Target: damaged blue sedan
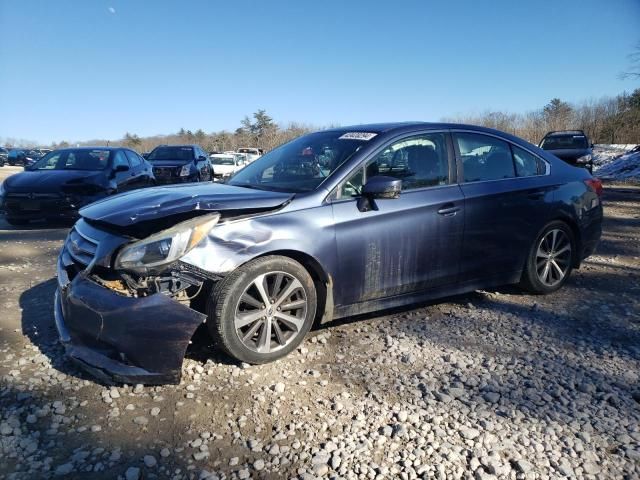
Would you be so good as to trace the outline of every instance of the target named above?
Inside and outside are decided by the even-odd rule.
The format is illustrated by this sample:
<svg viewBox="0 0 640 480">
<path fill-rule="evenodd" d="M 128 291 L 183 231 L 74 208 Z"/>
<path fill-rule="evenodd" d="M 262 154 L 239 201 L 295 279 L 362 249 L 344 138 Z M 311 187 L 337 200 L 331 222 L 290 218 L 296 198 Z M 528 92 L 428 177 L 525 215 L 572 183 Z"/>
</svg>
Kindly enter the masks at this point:
<svg viewBox="0 0 640 480">
<path fill-rule="evenodd" d="M 196 328 L 204 323 L 218 347 L 237 360 L 253 364 L 269 362 L 285 356 L 300 344 L 313 324 L 493 286 L 517 283 L 533 293 L 550 293 L 560 288 L 585 257 L 593 252 L 600 238 L 602 217 L 601 184 L 584 169 L 573 167 L 520 138 L 490 129 L 453 124 L 397 123 L 340 128 L 304 135 L 268 153 L 234 175 L 226 184 L 202 183 L 158 187 L 121 194 L 84 207 L 60 254 L 55 308 L 57 329 L 70 357 L 99 378 L 109 381 L 152 384 L 179 382 L 183 357 Z"/>
</svg>

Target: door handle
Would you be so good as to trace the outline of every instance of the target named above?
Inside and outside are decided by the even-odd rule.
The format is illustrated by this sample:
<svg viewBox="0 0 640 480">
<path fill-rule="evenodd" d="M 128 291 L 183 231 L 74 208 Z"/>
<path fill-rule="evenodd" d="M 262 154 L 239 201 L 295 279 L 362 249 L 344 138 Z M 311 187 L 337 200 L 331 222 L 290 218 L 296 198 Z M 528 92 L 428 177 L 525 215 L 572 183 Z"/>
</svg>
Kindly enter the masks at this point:
<svg viewBox="0 0 640 480">
<path fill-rule="evenodd" d="M 452 204 L 446 204 L 440 208 L 437 212 L 440 215 L 448 217 L 455 216 L 460 209 L 460 207 L 458 207 Z"/>
</svg>

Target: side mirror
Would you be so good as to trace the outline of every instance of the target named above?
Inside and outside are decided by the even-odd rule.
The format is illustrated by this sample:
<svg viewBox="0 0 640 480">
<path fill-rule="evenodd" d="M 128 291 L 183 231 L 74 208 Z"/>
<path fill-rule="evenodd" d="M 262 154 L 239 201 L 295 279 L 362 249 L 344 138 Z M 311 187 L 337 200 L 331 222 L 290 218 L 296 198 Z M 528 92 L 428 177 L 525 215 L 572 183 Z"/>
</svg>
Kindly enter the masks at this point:
<svg viewBox="0 0 640 480">
<path fill-rule="evenodd" d="M 376 199 L 397 199 L 400 195 L 402 187 L 402 180 L 393 177 L 383 176 L 374 176 L 369 179 L 362 189 L 361 195 L 358 199 L 357 208 L 362 212 L 378 209 L 374 201 Z"/>
<path fill-rule="evenodd" d="M 202 155 L 201 154 L 198 158 L 199 161 L 203 161 L 207 160 L 207 157 Z"/>
<path fill-rule="evenodd" d="M 143 152 L 142 157 L 145 159 L 147 159 L 150 154 L 150 152 Z"/>
<path fill-rule="evenodd" d="M 594 148 L 594 144 L 592 142 L 590 145 L 590 148 L 594 149 L 592 148 Z"/>
<path fill-rule="evenodd" d="M 393 199 L 398 198 L 401 192 L 402 184 L 402 180 L 393 177 L 383 176 L 374 176 L 363 186 L 361 195 L 373 199 Z"/>
</svg>

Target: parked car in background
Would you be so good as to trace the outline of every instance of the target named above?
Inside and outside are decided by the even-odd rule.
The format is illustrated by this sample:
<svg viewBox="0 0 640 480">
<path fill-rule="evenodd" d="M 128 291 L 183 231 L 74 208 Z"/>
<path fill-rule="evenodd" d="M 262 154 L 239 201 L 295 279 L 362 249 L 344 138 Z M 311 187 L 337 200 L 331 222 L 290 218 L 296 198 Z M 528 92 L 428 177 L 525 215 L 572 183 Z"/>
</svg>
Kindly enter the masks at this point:
<svg viewBox="0 0 640 480">
<path fill-rule="evenodd" d="M 8 156 L 7 163 L 12 166 L 24 166 L 27 162 L 27 150 L 20 148 L 13 148 L 9 150 Z M 33 161 L 33 158 L 28 159 Z"/>
<path fill-rule="evenodd" d="M 539 147 L 549 152 L 571 165 L 586 168 L 591 174 L 593 170 L 592 148 L 593 147 L 583 130 L 567 130 L 565 131 L 553 131 L 546 134 L 540 142 Z"/>
<path fill-rule="evenodd" d="M 247 161 L 252 162 L 256 160 L 262 156 L 264 152 L 262 149 L 254 148 L 239 148 L 237 153 L 242 153 L 247 155 Z"/>
<path fill-rule="evenodd" d="M 584 169 L 575 168 L 520 138 L 491 129 L 456 124 L 398 123 L 339 128 L 306 135 L 278 147 L 236 173 L 226 184 L 186 185 L 127 193 L 86 206 L 66 241 L 58 259 L 58 287 L 55 303 L 56 324 L 69 356 L 100 378 L 129 383 L 179 382 L 183 356 L 197 327 L 204 323 L 218 347 L 243 363 L 265 363 L 287 355 L 300 344 L 312 324 L 503 284 L 516 283 L 539 295 L 557 291 L 600 241 L 602 219 L 601 184 Z M 87 249 L 75 246 L 82 238 L 91 239 Z"/>
<path fill-rule="evenodd" d="M 8 161 L 8 156 L 9 152 L 6 148 L 2 147 L 0 147 L 0 167 L 4 166 Z"/>
<path fill-rule="evenodd" d="M 239 170 L 244 167 L 245 163 L 243 156 L 233 153 L 235 154 L 214 154 L 210 156 L 210 159 L 214 173 L 214 181 L 226 181 L 231 176 Z"/>
<path fill-rule="evenodd" d="M 248 154 L 236 152 L 234 154 L 238 160 L 240 162 L 244 165 L 250 163 L 248 158 Z"/>
<path fill-rule="evenodd" d="M 125 148 L 92 147 L 55 150 L 43 157 L 23 172 L 8 177 L 0 186 L 0 204 L 6 215 L 6 220 L 12 225 L 23 225 L 32 220 L 69 220 L 77 218 L 77 213 L 80 208 L 92 202 L 113 194 L 155 184 L 151 165 L 133 151 Z"/>
<path fill-rule="evenodd" d="M 209 157 L 201 147 L 197 145 L 162 145 L 153 149 L 146 158 L 152 164 L 156 180 L 160 184 L 165 184 L 191 182 L 210 181 L 214 175 L 209 161 Z"/>
<path fill-rule="evenodd" d="M 45 148 L 38 148 L 32 150 L 40 157 L 41 157 L 51 152 L 52 150 L 53 149 Z"/>
</svg>

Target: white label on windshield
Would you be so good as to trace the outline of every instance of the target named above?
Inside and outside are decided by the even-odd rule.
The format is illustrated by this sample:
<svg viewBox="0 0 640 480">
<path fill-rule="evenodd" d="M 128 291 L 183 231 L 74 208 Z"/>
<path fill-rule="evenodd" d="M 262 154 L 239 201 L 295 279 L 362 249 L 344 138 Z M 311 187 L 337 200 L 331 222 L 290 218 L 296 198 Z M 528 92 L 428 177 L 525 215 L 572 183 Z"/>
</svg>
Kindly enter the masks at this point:
<svg viewBox="0 0 640 480">
<path fill-rule="evenodd" d="M 339 139 L 360 140 L 364 141 L 368 141 L 375 137 L 377 135 L 376 133 L 364 132 L 348 132 L 339 137 Z"/>
</svg>

